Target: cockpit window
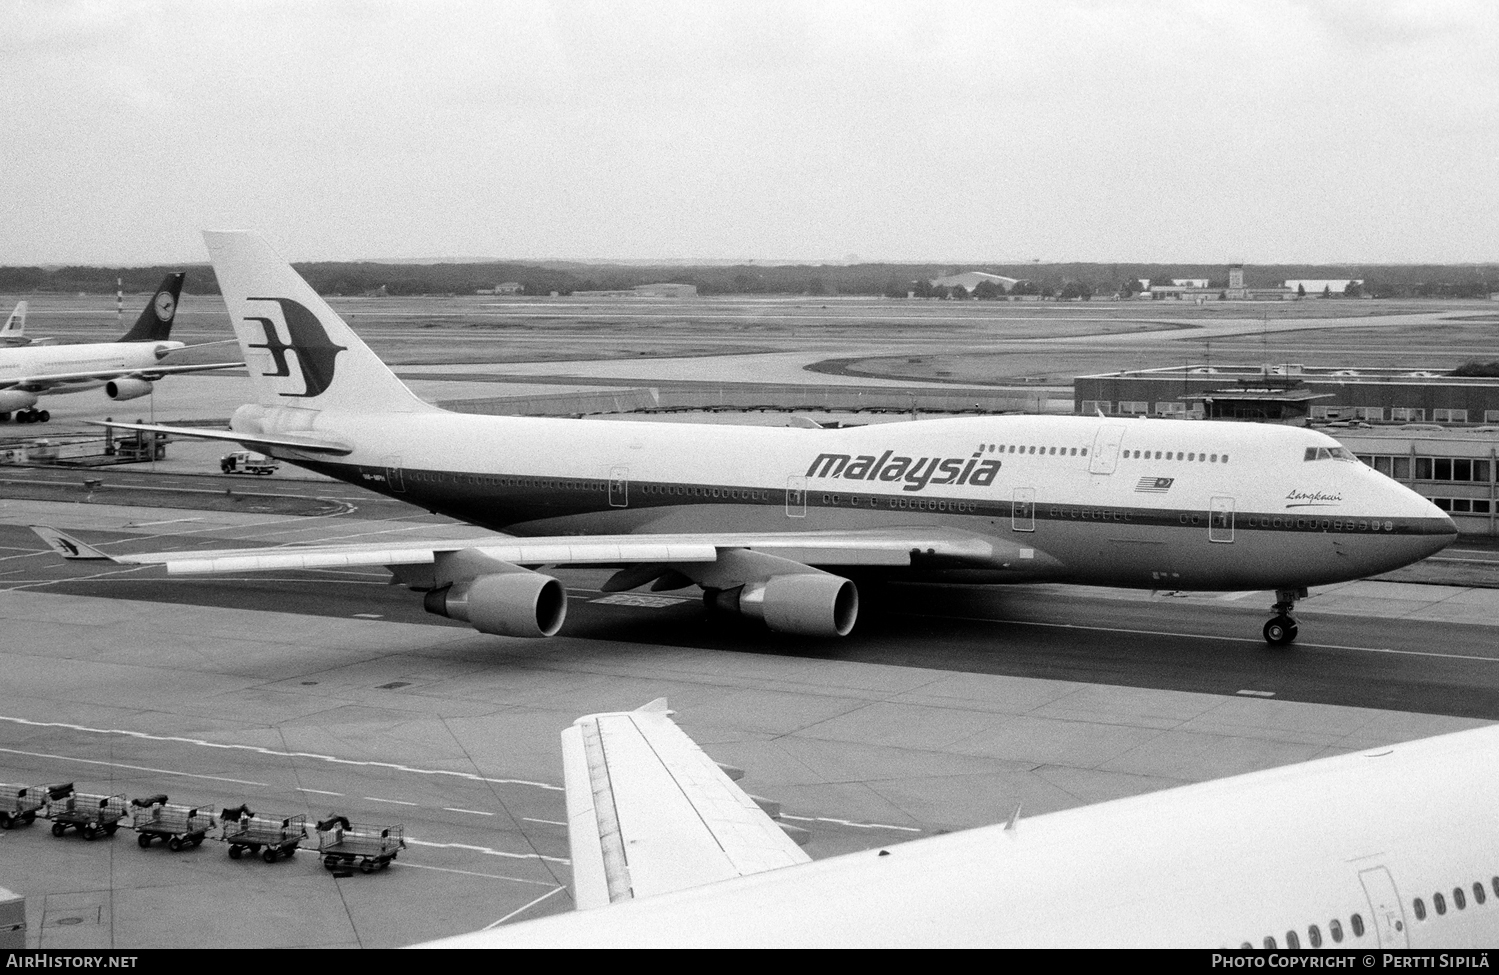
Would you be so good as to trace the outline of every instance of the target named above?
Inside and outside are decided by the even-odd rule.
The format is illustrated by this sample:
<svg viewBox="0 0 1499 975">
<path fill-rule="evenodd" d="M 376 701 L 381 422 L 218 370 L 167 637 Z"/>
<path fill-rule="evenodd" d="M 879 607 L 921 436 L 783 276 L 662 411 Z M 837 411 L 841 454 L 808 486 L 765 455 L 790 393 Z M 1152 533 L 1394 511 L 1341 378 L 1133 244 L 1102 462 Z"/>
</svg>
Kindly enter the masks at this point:
<svg viewBox="0 0 1499 975">
<path fill-rule="evenodd" d="M 1325 447 L 1306 447 L 1303 461 L 1307 462 L 1330 459 L 1349 461 L 1358 463 L 1357 458 L 1346 448 L 1340 446 L 1331 448 Z"/>
</svg>

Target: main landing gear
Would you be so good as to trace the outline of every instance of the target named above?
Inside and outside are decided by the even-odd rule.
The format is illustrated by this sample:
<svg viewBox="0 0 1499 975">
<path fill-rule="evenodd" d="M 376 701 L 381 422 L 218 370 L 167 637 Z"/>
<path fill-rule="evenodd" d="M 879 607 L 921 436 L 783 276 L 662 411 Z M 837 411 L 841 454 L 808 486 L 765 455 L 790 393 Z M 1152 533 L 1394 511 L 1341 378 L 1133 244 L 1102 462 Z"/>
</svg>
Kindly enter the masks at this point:
<svg viewBox="0 0 1499 975">
<path fill-rule="evenodd" d="M 1298 598 L 1306 598 L 1307 588 L 1298 589 L 1276 589 L 1277 602 L 1271 607 L 1276 616 L 1266 623 L 1263 629 L 1263 634 L 1267 643 L 1273 646 L 1287 646 L 1294 642 L 1298 633 L 1297 621 L 1290 615 Z"/>
<path fill-rule="evenodd" d="M 49 422 L 51 412 L 44 410 L 25 409 L 14 412 L 14 421 L 19 424 L 42 422 Z M 0 416 L 0 422 L 6 422 L 12 418 L 12 414 L 4 411 Z"/>
</svg>

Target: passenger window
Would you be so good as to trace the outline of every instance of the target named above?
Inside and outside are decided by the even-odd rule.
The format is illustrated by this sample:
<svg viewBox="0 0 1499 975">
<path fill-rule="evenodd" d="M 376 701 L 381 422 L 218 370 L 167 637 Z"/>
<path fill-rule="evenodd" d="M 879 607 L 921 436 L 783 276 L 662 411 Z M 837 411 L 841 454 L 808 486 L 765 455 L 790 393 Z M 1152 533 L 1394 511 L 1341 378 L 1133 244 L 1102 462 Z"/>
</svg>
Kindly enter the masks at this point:
<svg viewBox="0 0 1499 975">
<path fill-rule="evenodd" d="M 1461 887 L 1456 887 L 1453 891 L 1453 901 L 1456 908 L 1460 910 L 1465 909 L 1466 903 L 1465 893 Z"/>
<path fill-rule="evenodd" d="M 1316 925 L 1309 926 L 1309 943 L 1312 948 L 1319 948 L 1322 944 L 1322 938 L 1320 930 Z"/>
<path fill-rule="evenodd" d="M 1446 912 L 1446 904 L 1444 896 L 1440 893 L 1433 894 L 1433 905 L 1438 915 L 1444 915 Z"/>
<path fill-rule="evenodd" d="M 1211 454 L 1210 462 L 1216 463 L 1218 460 L 1218 454 Z"/>
<path fill-rule="evenodd" d="M 1222 457 L 1222 462 L 1226 464 L 1229 462 L 1229 456 L 1225 454 Z"/>
<path fill-rule="evenodd" d="M 1414 899 L 1413 906 L 1415 916 L 1418 921 L 1426 919 L 1426 908 L 1423 899 L 1418 897 Z"/>
<path fill-rule="evenodd" d="M 1078 452 L 1077 448 L 1073 447 L 1075 448 L 1071 448 L 1070 454 L 1073 456 L 1076 456 Z"/>
<path fill-rule="evenodd" d="M 1360 914 L 1354 914 L 1351 918 L 1351 929 L 1354 937 L 1362 937 L 1364 932 L 1364 924 Z"/>
<path fill-rule="evenodd" d="M 1296 949 L 1300 947 L 1299 935 L 1293 930 L 1286 932 L 1286 944 L 1287 948 Z"/>
<path fill-rule="evenodd" d="M 1340 943 L 1343 939 L 1343 935 L 1341 923 L 1338 919 L 1332 919 L 1329 924 L 1329 931 L 1335 943 Z"/>
<path fill-rule="evenodd" d="M 1186 456 L 1188 461 L 1192 461 L 1196 459 L 1196 453 L 1190 453 Z"/>
</svg>

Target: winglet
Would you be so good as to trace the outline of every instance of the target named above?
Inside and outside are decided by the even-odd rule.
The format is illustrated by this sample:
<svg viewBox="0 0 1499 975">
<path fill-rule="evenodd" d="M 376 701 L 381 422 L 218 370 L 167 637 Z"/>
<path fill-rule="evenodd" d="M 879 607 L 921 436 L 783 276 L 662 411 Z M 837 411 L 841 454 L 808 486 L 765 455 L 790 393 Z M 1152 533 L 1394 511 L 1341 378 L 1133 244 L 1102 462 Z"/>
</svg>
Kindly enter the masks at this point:
<svg viewBox="0 0 1499 975">
<path fill-rule="evenodd" d="M 676 713 L 669 708 L 667 698 L 661 696 L 635 710 L 641 713 L 652 713 L 666 715 L 668 716 Z"/>
<path fill-rule="evenodd" d="M 104 560 L 115 561 L 113 557 L 62 532 L 46 526 L 31 526 L 32 530 L 57 554 L 67 560 Z"/>
</svg>

